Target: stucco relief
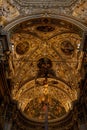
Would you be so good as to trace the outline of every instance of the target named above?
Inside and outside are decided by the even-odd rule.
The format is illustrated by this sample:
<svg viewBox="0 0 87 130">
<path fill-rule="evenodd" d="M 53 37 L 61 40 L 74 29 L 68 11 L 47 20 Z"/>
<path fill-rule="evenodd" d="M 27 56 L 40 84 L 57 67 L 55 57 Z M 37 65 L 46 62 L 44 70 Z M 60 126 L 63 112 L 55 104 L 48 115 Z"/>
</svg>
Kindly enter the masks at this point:
<svg viewBox="0 0 87 130">
<path fill-rule="evenodd" d="M 2 26 L 3 25 L 14 19 L 18 16 L 19 16 L 19 12 L 16 7 L 6 0 L 2 0 L 4 1 L 1 1 L 0 8 L 1 13 L 0 11 L 1 15 L 2 16 L 0 16 L 2 21 L 0 22 Z"/>
<path fill-rule="evenodd" d="M 84 1 L 80 3 L 76 6 L 74 8 L 72 15 L 79 19 L 80 20 L 81 18 L 83 22 L 87 24 L 87 1 Z"/>
<path fill-rule="evenodd" d="M 46 13 L 49 14 L 57 14 L 64 15 L 68 16 L 73 17 L 73 16 L 79 20 L 80 20 L 85 23 L 87 22 L 86 15 L 86 11 L 87 13 L 86 8 L 87 2 L 85 1 L 76 0 L 74 1 L 71 0 L 67 1 L 55 1 L 55 2 L 51 0 L 52 1 L 26 1 L 18 0 L 20 1 L 12 0 L 11 0 L 8 2 L 4 0 L 0 2 L 0 13 L 2 17 L 1 18 L 1 25 L 5 25 L 4 24 L 9 22 L 15 19 L 16 17 L 21 16 L 31 15 L 31 14 L 33 15 L 38 14 L 40 13 L 45 15 Z"/>
</svg>

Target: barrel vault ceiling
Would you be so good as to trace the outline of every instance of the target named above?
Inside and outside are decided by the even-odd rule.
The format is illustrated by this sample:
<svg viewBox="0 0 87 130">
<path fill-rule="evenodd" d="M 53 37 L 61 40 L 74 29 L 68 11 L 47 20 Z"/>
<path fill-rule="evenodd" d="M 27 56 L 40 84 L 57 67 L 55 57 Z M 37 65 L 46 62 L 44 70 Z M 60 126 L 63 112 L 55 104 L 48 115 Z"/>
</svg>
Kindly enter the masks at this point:
<svg viewBox="0 0 87 130">
<path fill-rule="evenodd" d="M 64 117 L 73 107 L 73 102 L 78 99 L 79 95 L 79 84 L 82 78 L 84 72 L 82 68 L 83 53 L 82 49 L 83 31 L 76 26 L 66 21 L 58 19 L 46 17 L 48 13 L 49 14 L 58 14 L 68 16 L 76 19 L 80 21 L 86 25 L 87 23 L 87 7 L 86 9 L 87 4 L 86 0 L 58 0 L 51 1 L 53 0 L 44 1 L 40 0 L 36 1 L 26 0 L 26 2 L 22 0 L 0 0 L 0 24 L 3 28 L 14 20 L 21 17 L 29 15 L 33 15 L 41 13 L 45 17 L 28 20 L 17 25 L 9 31 L 9 39 L 11 43 L 12 47 L 9 57 L 8 62 L 9 60 L 9 70 L 8 75 L 11 80 L 12 85 L 11 90 L 11 95 L 14 100 L 18 101 L 18 107 L 27 118 L 32 119 L 36 121 L 43 121 L 45 118 L 43 113 L 45 109 L 43 103 L 45 102 L 49 103 L 49 120 L 52 121 L 58 120 Z M 55 106 L 56 103 L 56 108 Z"/>
<path fill-rule="evenodd" d="M 73 107 L 73 101 L 77 100 L 79 96 L 79 83 L 82 77 L 81 78 L 82 73 L 83 73 L 81 68 L 83 56 L 83 52 L 81 51 L 83 30 L 81 30 L 77 27 L 72 24 L 69 23 L 62 20 L 58 20 L 49 18 L 37 18 L 39 19 L 35 19 L 29 20 L 18 25 L 11 30 L 10 31 L 10 41 L 12 44 L 12 53 L 10 54 L 9 61 L 10 68 L 9 77 L 11 77 L 12 85 L 12 97 L 13 99 L 18 101 L 19 107 L 24 114 L 30 118 L 39 119 L 37 120 L 42 120 L 45 118 L 39 113 L 36 117 L 35 115 L 36 111 L 40 110 L 39 109 L 43 109 L 43 107 L 41 108 L 40 107 L 43 101 L 47 100 L 47 103 L 49 99 L 49 107 L 54 107 L 53 103 L 54 104 L 58 102 L 60 102 L 60 114 L 61 116 L 59 118 L 67 114 Z M 49 115 L 49 120 L 58 118 L 57 113 L 54 112 L 58 110 L 55 108 L 53 113 L 52 113 L 53 109 L 50 109 L 50 113 L 55 116 Z M 48 99 L 45 99 L 47 94 L 48 95 Z M 38 105 L 34 108 L 34 104 Z"/>
</svg>

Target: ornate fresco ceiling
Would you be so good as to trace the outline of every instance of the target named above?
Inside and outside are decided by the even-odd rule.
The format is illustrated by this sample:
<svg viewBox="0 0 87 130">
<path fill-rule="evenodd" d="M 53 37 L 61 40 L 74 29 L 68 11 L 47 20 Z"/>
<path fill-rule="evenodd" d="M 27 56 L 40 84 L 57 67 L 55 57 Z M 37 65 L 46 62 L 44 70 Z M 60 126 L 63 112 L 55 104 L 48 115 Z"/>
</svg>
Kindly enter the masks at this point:
<svg viewBox="0 0 87 130">
<path fill-rule="evenodd" d="M 79 85 L 81 81 L 84 77 L 84 69 L 82 68 L 83 56 L 83 49 L 84 33 L 87 29 L 87 0 L 29 0 L 23 1 L 25 0 L 0 0 L 0 22 L 1 34 L 8 34 L 8 40 L 9 48 L 10 52 L 8 52 L 7 56 L 9 64 L 9 68 L 7 74 L 6 72 L 7 79 L 11 81 L 11 86 L 10 90 L 12 99 L 18 103 L 18 110 L 22 118 L 19 117 L 15 124 L 18 123 L 22 129 L 28 129 L 24 123 L 20 124 L 20 119 L 24 118 L 23 119 L 23 123 L 25 121 L 33 122 L 33 125 L 43 124 L 48 118 L 49 125 L 60 123 L 55 127 L 50 129 L 58 129 L 58 125 L 63 121 L 64 129 L 69 129 L 65 127 L 65 119 L 71 119 L 70 115 L 72 115 L 72 110 L 75 102 L 79 97 L 80 89 Z M 29 129 L 35 129 L 33 127 Z M 40 129 L 38 126 L 36 129 Z"/>
<path fill-rule="evenodd" d="M 18 106 L 19 108 L 26 117 L 32 120 L 43 122 L 45 118 L 45 113 L 48 106 L 48 114 L 49 122 L 52 121 L 59 120 L 67 115 L 69 111 L 73 108 L 73 101 L 77 100 L 79 96 L 79 83 L 82 77 L 82 72 L 81 68 L 83 56 L 83 53 L 81 49 L 82 43 L 82 39 L 83 33 L 81 29 L 70 23 L 62 20 L 49 18 L 36 18 L 38 19 L 34 19 L 23 22 L 19 24 L 11 30 L 9 31 L 10 35 L 10 40 L 12 44 L 12 51 L 9 57 L 9 64 L 10 66 L 9 77 L 11 77 L 12 82 L 12 86 L 11 90 L 12 96 L 13 99 L 18 101 Z M 55 106 L 56 103 L 56 108 Z"/>
</svg>

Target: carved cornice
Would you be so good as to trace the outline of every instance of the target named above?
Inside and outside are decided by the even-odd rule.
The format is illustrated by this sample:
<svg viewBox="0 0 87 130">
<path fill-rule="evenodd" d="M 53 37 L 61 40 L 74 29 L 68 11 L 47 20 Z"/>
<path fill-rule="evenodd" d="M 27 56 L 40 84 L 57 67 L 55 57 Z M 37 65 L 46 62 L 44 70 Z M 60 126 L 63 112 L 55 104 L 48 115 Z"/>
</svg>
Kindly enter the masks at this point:
<svg viewBox="0 0 87 130">
<path fill-rule="evenodd" d="M 25 0 L 27 1 L 19 0 L 13 0 L 13 1 L 21 6 L 27 7 L 33 5 L 33 6 L 36 5 L 38 6 L 42 5 L 42 7 L 47 6 L 50 8 L 51 7 L 57 6 L 55 7 L 60 6 L 68 6 L 72 5 L 72 4 L 77 2 L 78 1 L 80 0 L 61 0 L 63 1 L 59 0 L 43 0 L 45 1 L 41 0 Z M 37 4 L 38 4 L 39 5 L 37 5 Z M 50 5 L 51 5 L 51 6 L 50 7 Z"/>
<path fill-rule="evenodd" d="M 50 0 L 46 1 L 41 0 L 40 2 L 40 0 L 36 1 L 37 0 L 32 1 L 28 1 L 28 0 L 27 1 L 19 0 L 20 1 L 16 0 L 11 0 L 11 3 L 15 6 L 16 6 L 20 13 L 20 15 L 24 15 L 28 14 L 27 15 L 31 14 L 35 14 L 37 12 L 38 14 L 39 10 L 41 12 L 49 12 L 49 13 L 53 12 L 59 14 L 71 14 L 72 12 L 72 7 L 80 1 L 78 0 L 63 0 L 62 2 L 60 1 L 56 1 L 58 0 L 54 1 Z"/>
</svg>

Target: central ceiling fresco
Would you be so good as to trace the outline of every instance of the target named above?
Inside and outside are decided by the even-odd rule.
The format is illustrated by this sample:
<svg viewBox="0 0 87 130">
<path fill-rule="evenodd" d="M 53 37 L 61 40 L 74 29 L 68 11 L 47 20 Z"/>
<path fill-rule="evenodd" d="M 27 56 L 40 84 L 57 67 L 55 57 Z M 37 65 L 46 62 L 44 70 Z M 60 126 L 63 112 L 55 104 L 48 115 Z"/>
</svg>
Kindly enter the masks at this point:
<svg viewBox="0 0 87 130">
<path fill-rule="evenodd" d="M 77 100 L 79 96 L 79 84 L 82 76 L 82 72 L 81 68 L 83 56 L 82 47 L 82 37 L 83 33 L 81 29 L 80 29 L 76 26 L 68 22 L 61 20 L 57 19 L 45 18 L 38 18 L 36 19 L 32 19 L 21 23 L 16 26 L 10 30 L 10 40 L 12 44 L 12 51 L 10 55 L 9 60 L 10 69 L 9 76 L 12 77 L 12 89 L 11 87 L 12 98 L 17 101 L 18 101 L 18 106 L 21 112 L 23 113 L 26 118 L 37 121 L 44 121 L 45 119 L 46 109 L 48 112 L 48 116 L 49 122 L 52 121 L 59 120 L 66 116 L 73 107 L 73 101 Z"/>
</svg>

